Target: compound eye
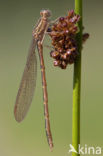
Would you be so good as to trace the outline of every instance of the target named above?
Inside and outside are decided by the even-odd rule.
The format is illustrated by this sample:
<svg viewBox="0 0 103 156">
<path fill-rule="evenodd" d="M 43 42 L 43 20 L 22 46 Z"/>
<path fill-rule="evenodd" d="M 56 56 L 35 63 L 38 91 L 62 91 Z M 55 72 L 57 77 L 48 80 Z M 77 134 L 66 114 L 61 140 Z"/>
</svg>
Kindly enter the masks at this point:
<svg viewBox="0 0 103 156">
<path fill-rule="evenodd" d="M 51 15 L 51 13 L 48 9 L 46 13 L 49 18 Z"/>
<path fill-rule="evenodd" d="M 43 11 L 42 12 L 41 10 L 40 15 L 43 16 Z"/>
</svg>

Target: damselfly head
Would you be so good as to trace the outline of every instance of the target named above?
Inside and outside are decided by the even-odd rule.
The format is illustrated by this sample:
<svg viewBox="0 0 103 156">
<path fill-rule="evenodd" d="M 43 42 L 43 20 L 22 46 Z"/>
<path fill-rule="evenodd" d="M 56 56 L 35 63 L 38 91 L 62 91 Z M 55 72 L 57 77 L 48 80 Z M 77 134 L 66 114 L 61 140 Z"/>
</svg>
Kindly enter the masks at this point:
<svg viewBox="0 0 103 156">
<path fill-rule="evenodd" d="M 45 18 L 52 16 L 51 15 L 51 11 L 49 10 L 42 10 L 40 13 L 41 16 Z"/>
</svg>

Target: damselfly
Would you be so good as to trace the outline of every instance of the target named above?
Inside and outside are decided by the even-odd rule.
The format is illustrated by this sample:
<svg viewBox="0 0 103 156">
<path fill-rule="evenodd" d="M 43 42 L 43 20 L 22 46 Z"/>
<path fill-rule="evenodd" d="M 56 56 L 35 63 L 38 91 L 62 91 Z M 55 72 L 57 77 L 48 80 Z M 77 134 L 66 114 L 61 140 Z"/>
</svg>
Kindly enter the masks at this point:
<svg viewBox="0 0 103 156">
<path fill-rule="evenodd" d="M 37 63 L 35 52 L 36 47 L 37 45 L 38 52 L 39 54 L 41 71 L 42 79 L 43 92 L 44 106 L 45 124 L 47 138 L 50 148 L 54 147 L 53 146 L 52 136 L 50 126 L 49 114 L 48 107 L 48 97 L 46 80 L 45 73 L 45 68 L 43 56 L 43 42 L 45 35 L 50 23 L 49 20 L 49 16 L 50 18 L 51 14 L 49 10 L 44 10 L 40 12 L 41 17 L 35 28 L 33 29 L 32 36 L 32 42 L 30 47 L 28 56 L 26 64 L 22 78 L 18 92 L 15 105 L 14 111 L 15 119 L 19 122 L 23 120 L 27 113 L 32 101 L 36 84 Z"/>
</svg>

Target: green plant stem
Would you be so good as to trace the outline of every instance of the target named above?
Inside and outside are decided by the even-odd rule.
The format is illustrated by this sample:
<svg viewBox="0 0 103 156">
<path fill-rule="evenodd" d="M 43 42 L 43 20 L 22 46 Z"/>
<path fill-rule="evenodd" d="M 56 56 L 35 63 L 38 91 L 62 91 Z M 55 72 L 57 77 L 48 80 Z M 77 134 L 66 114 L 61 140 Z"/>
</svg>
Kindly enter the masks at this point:
<svg viewBox="0 0 103 156">
<path fill-rule="evenodd" d="M 76 37 L 78 45 L 79 56 L 78 57 L 75 63 L 74 64 L 73 86 L 73 109 L 72 126 L 72 144 L 76 151 L 78 152 L 78 146 L 80 143 L 80 101 L 81 85 L 81 57 L 82 41 L 82 0 L 75 0 L 75 13 L 80 15 L 80 17 L 81 17 L 79 22 L 78 23 L 79 32 Z M 75 153 L 73 151 L 72 156 L 78 156 L 81 154 Z"/>
</svg>

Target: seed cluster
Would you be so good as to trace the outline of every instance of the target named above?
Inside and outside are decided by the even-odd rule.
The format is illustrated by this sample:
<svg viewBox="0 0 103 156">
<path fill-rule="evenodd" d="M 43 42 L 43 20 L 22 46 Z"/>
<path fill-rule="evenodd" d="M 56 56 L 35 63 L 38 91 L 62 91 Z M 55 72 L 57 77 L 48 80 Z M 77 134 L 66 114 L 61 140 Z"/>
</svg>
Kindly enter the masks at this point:
<svg viewBox="0 0 103 156">
<path fill-rule="evenodd" d="M 69 11 L 67 16 L 65 17 L 60 17 L 58 21 L 54 24 L 52 25 L 51 29 L 48 29 L 49 34 L 52 40 L 52 44 L 55 50 L 51 51 L 50 56 L 55 59 L 54 62 L 54 66 L 58 66 L 63 69 L 66 69 L 67 65 L 70 64 L 74 63 L 74 62 L 78 55 L 76 39 L 75 38 L 77 31 L 78 33 L 78 29 L 77 25 L 76 25 L 80 18 L 80 16 L 75 14 L 73 10 Z"/>
</svg>

